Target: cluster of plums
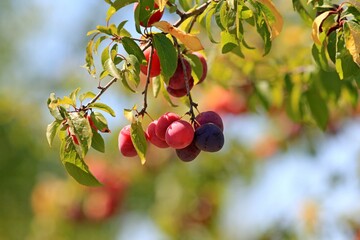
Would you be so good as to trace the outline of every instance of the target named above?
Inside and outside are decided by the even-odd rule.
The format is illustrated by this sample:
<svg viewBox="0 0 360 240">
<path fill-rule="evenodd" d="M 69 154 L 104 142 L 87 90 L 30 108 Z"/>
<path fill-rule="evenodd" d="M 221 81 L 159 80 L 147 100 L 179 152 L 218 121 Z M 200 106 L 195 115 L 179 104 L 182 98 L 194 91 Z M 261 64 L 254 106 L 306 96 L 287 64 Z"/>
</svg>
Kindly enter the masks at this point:
<svg viewBox="0 0 360 240">
<path fill-rule="evenodd" d="M 193 88 L 194 84 L 194 80 L 191 74 L 192 70 L 190 63 L 183 56 L 181 60 L 180 57 L 177 62 L 177 67 L 175 72 L 169 80 L 168 85 L 167 83 L 166 89 L 169 94 L 174 97 L 182 97 L 187 95 L 187 91 L 186 80 L 188 81 L 188 85 L 189 91 Z M 155 49 L 153 49 L 153 53 L 151 61 L 150 77 L 155 77 L 160 75 L 161 70 L 160 61 L 157 53 Z M 207 63 L 205 58 L 202 54 L 197 52 L 193 52 L 192 54 L 196 55 L 202 63 L 202 74 L 197 83 L 198 84 L 204 81 L 206 77 L 207 73 Z M 144 50 L 144 55 L 148 63 L 150 60 L 150 56 L 152 49 L 150 47 Z M 148 71 L 148 65 L 141 65 L 141 72 L 147 75 Z"/>
<path fill-rule="evenodd" d="M 170 112 L 166 113 L 156 120 L 152 121 L 148 126 L 145 132 L 146 137 L 148 142 L 160 148 L 172 148 L 176 150 L 176 154 L 181 160 L 186 162 L 194 160 L 198 156 L 201 151 L 214 152 L 221 150 L 224 144 L 223 123 L 221 117 L 216 112 L 208 111 L 197 115 L 193 123 L 193 125 L 183 119 L 177 114 Z M 127 157 L 133 157 L 137 155 L 135 148 L 131 139 L 130 130 L 130 125 L 126 125 L 120 132 L 118 140 L 120 152 Z"/>
</svg>

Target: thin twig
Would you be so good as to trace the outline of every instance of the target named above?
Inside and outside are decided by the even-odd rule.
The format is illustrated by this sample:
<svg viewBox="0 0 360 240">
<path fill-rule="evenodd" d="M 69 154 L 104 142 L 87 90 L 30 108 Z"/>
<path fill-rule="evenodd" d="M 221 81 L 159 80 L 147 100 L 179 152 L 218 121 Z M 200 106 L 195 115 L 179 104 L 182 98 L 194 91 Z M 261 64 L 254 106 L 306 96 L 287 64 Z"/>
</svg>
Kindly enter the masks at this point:
<svg viewBox="0 0 360 240">
<path fill-rule="evenodd" d="M 85 106 L 80 109 L 80 110 L 84 110 L 88 109 L 91 104 L 95 103 L 106 90 L 114 83 L 115 83 L 118 79 L 114 77 L 115 78 L 113 78 L 103 87 L 98 87 L 100 88 L 100 92 Z"/>
</svg>

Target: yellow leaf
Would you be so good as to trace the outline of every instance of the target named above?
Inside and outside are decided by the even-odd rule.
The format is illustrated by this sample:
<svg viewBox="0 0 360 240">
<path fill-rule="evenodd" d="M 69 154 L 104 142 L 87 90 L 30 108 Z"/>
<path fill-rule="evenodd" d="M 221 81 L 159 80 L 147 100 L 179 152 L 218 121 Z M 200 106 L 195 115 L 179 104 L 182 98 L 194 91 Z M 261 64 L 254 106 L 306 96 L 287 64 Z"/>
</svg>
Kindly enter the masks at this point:
<svg viewBox="0 0 360 240">
<path fill-rule="evenodd" d="M 256 0 L 261 3 L 270 9 L 273 14 L 275 18 L 275 22 L 271 22 L 269 23 L 271 27 L 271 38 L 272 40 L 277 37 L 280 33 L 282 29 L 283 25 L 283 19 L 281 15 L 271 0 Z"/>
<path fill-rule="evenodd" d="M 155 3 L 158 5 L 161 12 L 163 11 L 168 1 L 169 0 L 155 0 Z"/>
<path fill-rule="evenodd" d="M 360 67 L 360 26 L 354 23 L 348 22 L 349 29 L 349 33 L 345 35 L 346 37 L 345 41 L 346 45 L 346 47 L 352 56 L 355 63 Z"/>
<path fill-rule="evenodd" d="M 184 44 L 189 50 L 196 51 L 202 50 L 204 49 L 201 43 L 201 42 L 197 36 L 190 34 L 187 33 L 175 27 L 169 23 L 165 21 L 160 21 L 155 23 L 151 25 L 156 27 L 162 31 L 170 34 L 176 38 Z"/>
<path fill-rule="evenodd" d="M 329 16 L 330 12 L 328 11 L 326 11 L 315 18 L 312 25 L 312 36 L 313 40 L 317 45 L 321 45 L 321 42 L 320 37 L 319 39 L 321 29 L 320 28 L 323 21 Z"/>
</svg>

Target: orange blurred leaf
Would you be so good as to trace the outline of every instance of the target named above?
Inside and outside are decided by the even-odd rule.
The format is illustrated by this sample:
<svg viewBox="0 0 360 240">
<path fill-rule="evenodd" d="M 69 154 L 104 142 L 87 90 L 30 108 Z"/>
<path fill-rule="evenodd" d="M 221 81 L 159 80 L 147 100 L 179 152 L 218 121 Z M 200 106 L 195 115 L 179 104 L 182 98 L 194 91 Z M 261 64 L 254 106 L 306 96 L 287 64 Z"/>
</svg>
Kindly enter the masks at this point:
<svg viewBox="0 0 360 240">
<path fill-rule="evenodd" d="M 183 43 L 189 50 L 196 51 L 202 50 L 204 49 L 201 43 L 201 42 L 197 36 L 187 33 L 175 27 L 169 23 L 165 21 L 160 21 L 155 23 L 151 26 L 154 26 L 166 33 L 169 33 Z"/>
</svg>

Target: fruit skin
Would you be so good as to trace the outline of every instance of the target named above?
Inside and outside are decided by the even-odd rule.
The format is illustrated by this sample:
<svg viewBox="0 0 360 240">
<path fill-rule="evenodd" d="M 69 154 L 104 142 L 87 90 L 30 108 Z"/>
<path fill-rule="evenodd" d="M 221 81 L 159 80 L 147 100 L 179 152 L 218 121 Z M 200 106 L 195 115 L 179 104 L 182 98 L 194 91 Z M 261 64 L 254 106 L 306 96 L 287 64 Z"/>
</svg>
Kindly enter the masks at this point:
<svg viewBox="0 0 360 240">
<path fill-rule="evenodd" d="M 176 149 L 176 153 L 179 159 L 185 162 L 189 162 L 194 160 L 200 153 L 201 151 L 200 149 L 196 147 L 195 142 L 194 140 L 193 140 L 190 145 L 182 149 Z"/>
<path fill-rule="evenodd" d="M 158 138 L 155 132 L 156 127 L 158 122 L 158 120 L 153 120 L 148 126 L 146 131 L 146 135 L 149 141 L 154 145 L 160 148 L 167 148 L 170 146 L 166 143 L 167 142 Z"/>
<path fill-rule="evenodd" d="M 151 66 L 150 73 L 150 77 L 155 77 L 159 75 L 160 75 L 161 69 L 160 64 L 160 60 L 156 50 L 155 48 L 153 51 Z M 150 47 L 143 51 L 148 64 L 150 61 L 150 56 L 152 47 Z M 143 74 L 147 75 L 147 71 L 148 65 L 140 65 L 140 69 Z"/>
<path fill-rule="evenodd" d="M 165 136 L 167 129 L 171 123 L 180 119 L 180 115 L 179 117 L 177 114 L 169 112 L 167 112 L 159 118 L 155 129 L 155 132 L 158 138 L 164 141 L 165 141 Z"/>
<path fill-rule="evenodd" d="M 201 53 L 197 52 L 193 52 L 192 54 L 196 55 L 200 60 L 202 64 L 202 69 L 203 69 L 201 78 L 199 80 L 197 84 L 199 84 L 204 81 L 207 75 L 208 67 L 207 62 L 205 58 Z"/>
<path fill-rule="evenodd" d="M 183 67 L 182 62 L 179 58 L 177 68 L 175 72 L 171 78 L 169 80 L 168 86 L 173 89 L 175 90 L 182 89 L 186 88 L 185 80 L 185 76 Z M 183 59 L 186 71 L 186 76 L 189 81 L 192 77 L 191 76 L 191 66 L 189 62 L 185 59 Z"/>
<path fill-rule="evenodd" d="M 123 156 L 128 157 L 132 157 L 137 156 L 137 153 L 135 148 L 133 144 L 131 139 L 130 130 L 131 126 L 129 125 L 127 125 L 120 131 L 118 139 L 118 144 L 119 150 L 122 154 Z"/>
<path fill-rule="evenodd" d="M 224 137 L 223 133 L 219 127 L 212 123 L 206 123 L 201 126 L 195 130 L 195 132 L 194 139 L 196 147 L 203 151 L 210 152 L 216 152 L 222 149 L 222 148 L 224 144 Z"/>
<path fill-rule="evenodd" d="M 144 27 L 146 27 L 150 26 L 154 23 L 160 21 L 163 15 L 163 11 L 160 11 L 159 7 L 155 2 L 154 5 L 154 9 L 152 10 L 158 10 L 153 13 L 148 20 L 148 22 L 147 24 L 140 21 L 140 25 Z M 138 7 L 139 3 L 135 3 L 134 6 L 134 13 L 137 7 Z M 147 8 L 149 8 L 148 6 Z"/>
<path fill-rule="evenodd" d="M 177 149 L 181 149 L 186 147 L 190 145 L 194 137 L 194 131 L 192 126 L 190 123 L 183 120 L 179 120 L 175 121 L 169 125 L 166 131 L 165 138 L 166 143 L 171 147 Z"/>
<path fill-rule="evenodd" d="M 174 89 L 169 86 L 168 85 L 166 89 L 169 94 L 174 97 L 179 98 L 187 95 L 187 92 L 186 87 L 185 87 L 181 89 Z M 191 90 L 192 89 L 194 85 L 194 80 L 192 76 L 189 80 L 189 90 Z"/>
<path fill-rule="evenodd" d="M 219 127 L 223 132 L 223 128 L 224 130 L 222 118 L 221 119 L 220 115 L 213 111 L 205 111 L 207 112 L 202 112 L 196 116 L 195 121 L 196 121 L 195 128 L 196 129 L 200 126 L 207 123 L 212 123 Z"/>
</svg>

